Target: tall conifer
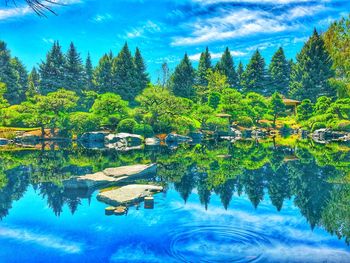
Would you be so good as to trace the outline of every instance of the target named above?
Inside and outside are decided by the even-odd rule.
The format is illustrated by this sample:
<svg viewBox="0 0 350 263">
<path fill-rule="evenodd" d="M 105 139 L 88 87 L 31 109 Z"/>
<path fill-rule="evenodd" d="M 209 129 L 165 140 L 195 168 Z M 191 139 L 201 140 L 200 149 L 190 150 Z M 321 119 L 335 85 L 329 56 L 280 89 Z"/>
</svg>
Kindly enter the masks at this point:
<svg viewBox="0 0 350 263">
<path fill-rule="evenodd" d="M 222 56 L 220 61 L 218 62 L 217 67 L 221 74 L 226 75 L 229 85 L 233 88 L 237 88 L 238 84 L 238 79 L 237 74 L 235 70 L 233 58 L 230 51 L 228 47 L 226 47 L 225 51 Z"/>
<path fill-rule="evenodd" d="M 85 77 L 85 73 L 84 69 L 80 55 L 74 45 L 71 41 L 69 49 L 66 55 L 65 72 L 65 83 L 64 88 L 71 90 L 77 93 L 78 94 L 82 94 L 82 92 L 84 88 Z"/>
<path fill-rule="evenodd" d="M 208 47 L 207 47 L 205 51 L 201 53 L 198 68 L 197 75 L 197 79 L 196 84 L 203 86 L 207 86 L 208 84 L 207 76 L 208 70 L 212 68 L 211 61 L 211 56 Z"/>
<path fill-rule="evenodd" d="M 297 61 L 292 71 L 291 80 L 290 94 L 293 98 L 301 100 L 305 99 L 309 99 L 313 102 L 315 102 L 319 96 L 327 96 L 332 97 L 336 96 L 336 91 L 329 85 L 329 79 L 334 76 L 334 72 L 332 69 L 332 60 L 326 48 L 323 39 L 315 29 L 311 38 L 307 41 L 301 51 L 297 56 Z"/>
<path fill-rule="evenodd" d="M 61 46 L 60 46 L 58 41 L 55 41 L 51 49 L 46 56 L 46 61 L 43 61 L 39 66 L 40 80 L 41 78 L 40 87 L 40 93 L 44 95 L 57 90 L 61 88 L 65 88 L 66 81 L 65 74 L 65 66 L 66 60 L 61 50 Z"/>
<path fill-rule="evenodd" d="M 243 91 L 246 92 L 256 92 L 261 94 L 265 94 L 266 92 L 266 84 L 267 76 L 265 66 L 265 61 L 258 50 L 253 54 L 253 55 L 250 61 L 247 66 L 245 71 L 243 75 Z"/>
<path fill-rule="evenodd" d="M 195 81 L 195 72 L 194 68 L 193 68 L 188 56 L 187 53 L 186 53 L 183 59 L 180 63 L 176 68 L 172 78 L 172 88 L 175 95 L 178 96 L 188 98 L 193 98 L 195 94 L 195 91 L 193 86 Z"/>
<path fill-rule="evenodd" d="M 288 94 L 290 79 L 290 62 L 286 59 L 283 48 L 281 46 L 275 53 L 272 58 L 271 62 L 269 66 L 269 72 L 270 82 L 267 88 L 267 95 L 270 95 L 276 92 L 286 96 Z"/>
</svg>

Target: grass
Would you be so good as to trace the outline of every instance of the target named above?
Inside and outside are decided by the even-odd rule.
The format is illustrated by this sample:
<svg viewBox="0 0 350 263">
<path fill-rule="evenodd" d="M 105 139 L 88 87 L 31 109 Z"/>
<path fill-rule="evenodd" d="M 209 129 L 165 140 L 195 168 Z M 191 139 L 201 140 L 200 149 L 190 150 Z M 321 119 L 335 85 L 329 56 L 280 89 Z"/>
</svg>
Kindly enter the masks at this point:
<svg viewBox="0 0 350 263">
<path fill-rule="evenodd" d="M 0 127 L 0 138 L 10 139 L 14 139 L 17 135 L 17 133 L 19 133 L 23 132 L 23 133 L 27 132 L 40 131 L 40 128 L 28 128 L 10 127 Z"/>
</svg>

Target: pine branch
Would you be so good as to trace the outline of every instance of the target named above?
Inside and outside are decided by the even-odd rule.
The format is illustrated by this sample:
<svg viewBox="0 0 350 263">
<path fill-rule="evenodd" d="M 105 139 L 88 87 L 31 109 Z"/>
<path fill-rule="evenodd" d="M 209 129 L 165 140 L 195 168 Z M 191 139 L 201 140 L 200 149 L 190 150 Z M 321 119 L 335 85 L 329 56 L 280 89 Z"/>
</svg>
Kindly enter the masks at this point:
<svg viewBox="0 0 350 263">
<path fill-rule="evenodd" d="M 53 10 L 51 7 L 53 5 L 61 5 L 63 4 L 59 4 L 57 1 L 45 0 L 20 0 L 25 2 L 38 16 L 42 17 L 46 17 L 46 14 L 47 12 L 57 15 Z M 19 0 L 5 0 L 5 4 L 8 5 L 11 1 L 16 7 Z"/>
</svg>

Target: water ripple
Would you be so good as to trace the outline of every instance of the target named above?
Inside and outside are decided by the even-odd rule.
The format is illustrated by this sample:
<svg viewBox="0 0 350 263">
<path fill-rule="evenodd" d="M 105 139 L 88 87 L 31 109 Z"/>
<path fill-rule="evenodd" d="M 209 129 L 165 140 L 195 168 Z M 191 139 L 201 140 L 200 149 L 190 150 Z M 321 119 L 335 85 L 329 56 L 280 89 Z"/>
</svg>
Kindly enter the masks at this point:
<svg viewBox="0 0 350 263">
<path fill-rule="evenodd" d="M 262 234 L 248 230 L 231 227 L 219 226 L 186 226 L 175 230 L 170 233 L 171 239 L 169 250 L 169 255 L 178 261 L 187 262 L 257 262 L 263 259 L 263 255 L 265 248 L 271 244 L 270 240 Z"/>
</svg>

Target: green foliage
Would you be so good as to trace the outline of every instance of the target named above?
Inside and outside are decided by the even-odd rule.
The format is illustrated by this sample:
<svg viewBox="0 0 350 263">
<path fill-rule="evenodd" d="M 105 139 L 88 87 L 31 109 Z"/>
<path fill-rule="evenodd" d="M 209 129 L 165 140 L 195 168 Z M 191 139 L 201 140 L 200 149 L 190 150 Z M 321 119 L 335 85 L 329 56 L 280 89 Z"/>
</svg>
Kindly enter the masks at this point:
<svg viewBox="0 0 350 263">
<path fill-rule="evenodd" d="M 297 117 L 299 121 L 303 121 L 309 119 L 313 114 L 313 105 L 309 99 L 304 99 L 301 104 L 297 107 Z"/>
<path fill-rule="evenodd" d="M 237 124 L 240 126 L 250 128 L 254 126 L 253 120 L 250 117 L 246 116 L 242 116 L 237 119 Z"/>
<path fill-rule="evenodd" d="M 211 62 L 211 55 L 210 55 L 208 47 L 207 47 L 205 51 L 201 53 L 201 54 L 198 67 L 196 82 L 197 85 L 202 86 L 207 86 L 208 84 L 207 75 L 208 69 L 209 71 L 212 67 Z"/>
<path fill-rule="evenodd" d="M 174 73 L 172 77 L 172 90 L 174 94 L 175 95 L 180 97 L 189 98 L 193 98 L 195 95 L 195 91 L 194 86 L 195 82 L 195 72 L 187 54 L 186 53 L 184 57 L 178 66 L 176 68 Z"/>
<path fill-rule="evenodd" d="M 236 72 L 235 69 L 233 58 L 230 51 L 228 47 L 226 47 L 226 48 L 221 58 L 221 59 L 216 66 L 216 68 L 219 72 L 227 77 L 227 81 L 230 87 L 233 88 L 237 88 L 238 86 L 238 77 Z"/>
<path fill-rule="evenodd" d="M 325 47 L 323 39 L 315 30 L 311 38 L 306 43 L 301 51 L 297 56 L 297 62 L 292 70 L 291 79 L 290 95 L 294 98 L 302 100 L 305 99 L 309 99 L 313 102 L 315 102 L 319 96 L 335 97 L 336 92 L 329 82 L 329 79 L 333 77 L 334 73 L 332 69 L 332 60 L 328 52 Z"/>
<path fill-rule="evenodd" d="M 290 78 L 290 72 L 291 70 L 290 65 L 285 56 L 284 51 L 282 47 L 280 47 L 273 56 L 271 62 L 269 66 L 269 73 L 270 81 L 271 81 L 269 89 L 267 90 L 267 94 L 269 95 L 274 93 L 275 92 L 279 92 L 280 94 L 287 95 L 288 93 Z"/>
<path fill-rule="evenodd" d="M 93 81 L 94 75 L 94 71 L 90 55 L 90 53 L 88 53 L 85 64 L 85 80 L 84 84 L 85 88 L 87 91 L 91 91 L 94 90 L 94 79 Z"/>
<path fill-rule="evenodd" d="M 96 91 L 101 94 L 105 93 L 110 92 L 113 90 L 112 76 L 112 62 L 113 58 L 112 54 L 108 55 L 109 54 L 105 54 L 99 61 L 98 65 L 94 71 L 93 76 L 93 86 L 97 87 L 96 88 Z"/>
<path fill-rule="evenodd" d="M 119 132 L 132 133 L 134 129 L 137 124 L 137 123 L 134 119 L 128 118 L 129 119 L 124 119 L 120 121 L 117 127 L 117 132 Z"/>
<path fill-rule="evenodd" d="M 101 118 L 101 125 L 111 126 L 113 129 L 117 124 L 123 117 L 127 116 L 127 107 L 128 103 L 126 101 L 122 100 L 120 96 L 112 93 L 106 93 L 99 96 L 95 101 L 91 108 L 91 112 L 95 114 Z"/>
<path fill-rule="evenodd" d="M 214 116 L 212 117 L 210 117 L 206 122 L 206 128 L 210 130 L 217 131 L 227 131 L 228 127 L 228 123 L 227 119 L 221 118 Z"/>
<path fill-rule="evenodd" d="M 80 135 L 86 132 L 94 131 L 98 128 L 99 124 L 99 118 L 95 115 L 91 113 L 83 112 L 74 112 L 69 115 L 69 122 L 70 128 L 73 134 Z"/>
<path fill-rule="evenodd" d="M 120 95 L 122 99 L 131 101 L 135 98 L 139 91 L 137 87 L 139 84 L 136 79 L 136 71 L 134 63 L 133 58 L 126 42 L 125 44 L 120 52 L 117 57 L 113 59 L 112 69 L 113 87 L 112 91 Z M 139 63 L 138 68 L 139 71 L 143 71 L 143 67 L 144 67 L 142 59 L 139 53 L 138 62 Z"/>
<path fill-rule="evenodd" d="M 149 82 L 149 78 L 147 73 L 146 72 L 146 66 L 142 57 L 140 50 L 137 48 L 136 47 L 135 58 L 134 56 L 135 74 L 135 90 L 133 95 L 133 99 L 134 98 L 139 94 L 143 91 L 142 90 L 146 88 Z"/>
<path fill-rule="evenodd" d="M 133 129 L 132 133 L 140 135 L 146 138 L 154 136 L 154 132 L 152 126 L 148 124 L 136 124 Z"/>
<path fill-rule="evenodd" d="M 258 50 L 253 54 L 253 55 L 251 59 L 246 68 L 245 72 L 243 73 L 242 80 L 243 91 L 246 92 L 256 92 L 262 94 L 266 94 L 266 80 L 267 82 L 266 75 L 267 75 L 265 67 L 265 61 Z"/>
<path fill-rule="evenodd" d="M 277 125 L 276 124 L 276 120 L 278 116 L 279 115 L 285 111 L 286 107 L 284 103 L 281 95 L 276 92 L 272 95 L 270 103 L 270 110 L 274 117 L 273 122 L 273 126 Z"/>
<path fill-rule="evenodd" d="M 61 50 L 61 47 L 57 41 L 55 41 L 51 49 L 46 56 L 46 60 L 42 62 L 39 66 L 39 71 L 41 79 L 40 84 L 40 94 L 46 95 L 48 93 L 56 91 L 61 88 L 66 88 L 65 85 L 66 84 L 65 79 L 65 75 L 66 69 L 65 71 L 66 60 Z"/>
<path fill-rule="evenodd" d="M 209 96 L 208 105 L 214 109 L 216 110 L 218 107 L 220 103 L 221 97 L 220 93 L 216 92 L 212 92 Z"/>
<path fill-rule="evenodd" d="M 73 43 L 71 41 L 69 49 L 66 55 L 65 72 L 65 79 L 64 83 L 62 87 L 75 92 L 76 94 L 81 95 L 84 89 L 86 89 L 85 85 L 86 83 L 86 78 L 83 63 L 82 65 L 82 60 Z"/>
</svg>

